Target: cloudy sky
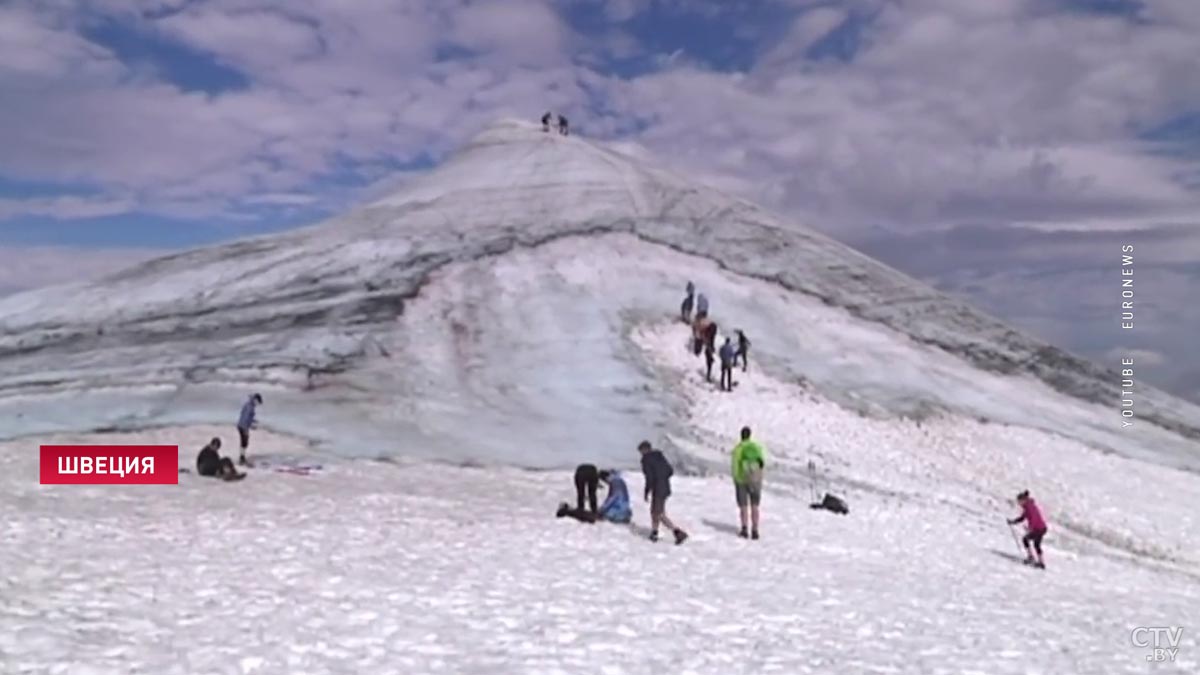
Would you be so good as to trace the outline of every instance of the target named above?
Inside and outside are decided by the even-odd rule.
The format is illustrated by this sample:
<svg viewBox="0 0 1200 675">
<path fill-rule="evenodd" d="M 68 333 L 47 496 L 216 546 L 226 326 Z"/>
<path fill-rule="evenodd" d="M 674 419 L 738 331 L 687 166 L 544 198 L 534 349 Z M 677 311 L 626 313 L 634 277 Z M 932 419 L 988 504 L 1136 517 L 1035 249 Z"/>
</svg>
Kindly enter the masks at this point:
<svg viewBox="0 0 1200 675">
<path fill-rule="evenodd" d="M 548 107 L 566 111 L 578 134 L 636 142 L 695 177 L 771 206 L 1047 339 L 1113 366 L 1123 353 L 1137 353 L 1138 376 L 1200 401 L 1200 299 L 1188 290 L 1200 289 L 1200 1 L 1187 0 L 291 0 L 6 0 L 0 4 L 0 292 L 93 276 L 161 251 L 307 224 L 381 193 L 435 164 L 480 126 L 502 115 L 537 116 Z M 1119 329 L 1120 247 L 1135 245 L 1135 330 Z"/>
</svg>

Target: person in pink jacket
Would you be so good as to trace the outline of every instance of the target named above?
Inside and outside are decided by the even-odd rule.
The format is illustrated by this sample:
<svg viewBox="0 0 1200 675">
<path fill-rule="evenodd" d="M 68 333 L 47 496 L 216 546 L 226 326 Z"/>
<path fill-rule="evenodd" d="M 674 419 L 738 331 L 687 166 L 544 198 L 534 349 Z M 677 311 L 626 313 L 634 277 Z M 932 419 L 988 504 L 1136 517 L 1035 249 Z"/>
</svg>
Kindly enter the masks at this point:
<svg viewBox="0 0 1200 675">
<path fill-rule="evenodd" d="M 1026 523 L 1027 533 L 1022 539 L 1027 555 L 1026 563 L 1035 565 L 1040 568 L 1044 568 L 1043 554 L 1041 544 L 1043 538 L 1047 531 L 1047 526 L 1044 518 L 1039 508 L 1026 489 L 1018 494 L 1016 499 L 1022 510 L 1022 514 L 1018 517 L 1008 521 L 1011 526 L 1023 521 Z M 1036 559 L 1030 549 L 1031 545 L 1036 553 Z"/>
</svg>

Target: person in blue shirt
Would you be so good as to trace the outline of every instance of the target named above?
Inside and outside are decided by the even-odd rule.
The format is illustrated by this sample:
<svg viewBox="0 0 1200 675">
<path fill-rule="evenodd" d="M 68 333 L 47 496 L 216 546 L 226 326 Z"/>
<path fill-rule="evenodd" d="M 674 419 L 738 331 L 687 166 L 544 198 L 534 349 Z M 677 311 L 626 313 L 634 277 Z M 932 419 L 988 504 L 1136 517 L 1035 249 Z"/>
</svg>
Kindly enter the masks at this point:
<svg viewBox="0 0 1200 675">
<path fill-rule="evenodd" d="M 608 486 L 608 493 L 599 511 L 599 518 L 616 523 L 630 523 L 632 516 L 631 506 L 627 487 L 623 477 L 618 470 L 606 470 L 600 472 L 600 480 Z"/>
<path fill-rule="evenodd" d="M 705 294 L 701 293 L 697 296 L 696 305 L 696 314 L 697 318 L 703 318 L 708 316 L 709 310 L 709 303 Z"/>
<path fill-rule="evenodd" d="M 720 389 L 723 391 L 732 391 L 733 387 L 733 370 L 735 362 L 737 358 L 737 351 L 732 343 L 731 338 L 727 337 L 719 352 L 721 364 L 721 370 Z"/>
<path fill-rule="evenodd" d="M 240 442 L 240 455 L 239 464 L 244 466 L 247 465 L 246 454 L 249 443 L 249 435 L 250 429 L 257 427 L 256 412 L 256 407 L 264 402 L 260 394 L 254 393 L 246 402 L 241 409 L 237 426 Z"/>
</svg>

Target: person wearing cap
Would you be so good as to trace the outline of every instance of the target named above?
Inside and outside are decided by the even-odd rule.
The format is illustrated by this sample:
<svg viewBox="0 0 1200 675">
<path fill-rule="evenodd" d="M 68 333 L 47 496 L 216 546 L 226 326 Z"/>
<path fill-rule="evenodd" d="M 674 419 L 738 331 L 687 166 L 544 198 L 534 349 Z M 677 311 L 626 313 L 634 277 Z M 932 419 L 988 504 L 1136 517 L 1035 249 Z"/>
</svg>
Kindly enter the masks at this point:
<svg viewBox="0 0 1200 675">
<path fill-rule="evenodd" d="M 237 426 L 240 442 L 240 455 L 239 464 L 243 466 L 247 465 L 246 455 L 249 444 L 249 433 L 251 429 L 257 427 L 256 408 L 264 402 L 261 394 L 253 393 L 241 408 Z"/>
</svg>

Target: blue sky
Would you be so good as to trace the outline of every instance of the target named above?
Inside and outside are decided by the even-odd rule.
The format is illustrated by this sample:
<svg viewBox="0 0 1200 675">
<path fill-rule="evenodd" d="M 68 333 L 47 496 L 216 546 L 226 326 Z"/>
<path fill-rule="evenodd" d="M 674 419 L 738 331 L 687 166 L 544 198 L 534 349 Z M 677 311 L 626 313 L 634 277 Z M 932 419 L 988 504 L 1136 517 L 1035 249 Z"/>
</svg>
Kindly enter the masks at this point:
<svg viewBox="0 0 1200 675">
<path fill-rule="evenodd" d="M 380 0 L 368 3 L 306 0 L 9 0 L 0 11 L 0 263 L 0 292 L 93 276 L 162 251 L 295 228 L 386 194 L 441 160 L 482 126 L 501 116 L 537 117 L 546 108 L 565 111 L 579 134 L 639 144 L 663 162 L 703 181 L 775 208 L 1002 315 L 1018 325 L 1095 357 L 1127 346 L 1105 319 L 1106 298 L 1076 275 L 1098 274 L 1113 238 L 1138 236 L 1163 248 L 1150 273 L 1160 275 L 1158 305 L 1182 302 L 1196 274 L 1184 261 L 1200 256 L 1196 230 L 1200 183 L 1200 18 L 1193 0 L 1016 0 L 981 3 L 944 0 Z M 1178 328 L 1200 329 L 1200 311 L 1148 323 L 1141 348 L 1200 395 L 1200 361 L 1177 362 L 1191 347 Z"/>
</svg>

